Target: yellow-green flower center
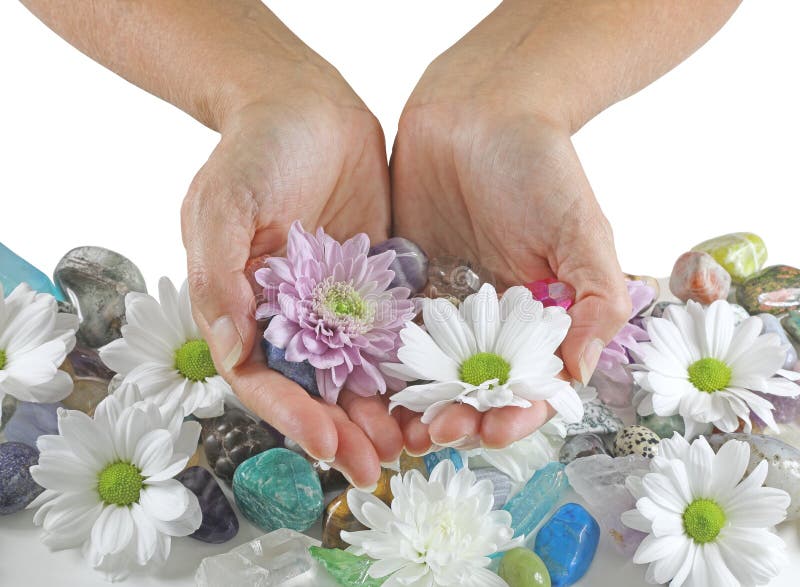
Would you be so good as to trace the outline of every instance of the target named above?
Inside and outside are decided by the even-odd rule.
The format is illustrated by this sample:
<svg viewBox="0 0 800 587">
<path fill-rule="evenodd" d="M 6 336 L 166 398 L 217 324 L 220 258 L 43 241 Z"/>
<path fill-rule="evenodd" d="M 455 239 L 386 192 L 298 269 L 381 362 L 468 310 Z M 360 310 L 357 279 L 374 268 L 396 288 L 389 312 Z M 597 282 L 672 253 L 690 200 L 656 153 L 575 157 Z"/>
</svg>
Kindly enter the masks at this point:
<svg viewBox="0 0 800 587">
<path fill-rule="evenodd" d="M 108 466 L 100 473 L 97 488 L 101 499 L 108 505 L 115 504 L 121 506 L 127 506 L 138 502 L 144 479 L 137 467 L 130 463 L 119 461 Z"/>
<path fill-rule="evenodd" d="M 0 370 L 4 369 L 6 365 L 7 360 L 7 356 L 5 351 L 4 350 L 0 350 Z"/>
<path fill-rule="evenodd" d="M 683 523 L 685 532 L 697 543 L 704 544 L 715 540 L 726 522 L 726 517 L 724 512 L 720 506 L 714 501 L 706 499 L 697 499 L 688 506 L 683 515 Z"/>
<path fill-rule="evenodd" d="M 479 385 L 489 380 L 497 379 L 501 385 L 506 383 L 510 374 L 511 365 L 499 355 L 492 353 L 483 352 L 474 355 L 463 362 L 460 367 L 459 375 L 461 380 L 472 385 Z"/>
<path fill-rule="evenodd" d="M 703 358 L 690 365 L 688 369 L 689 380 L 698 390 L 709 393 L 724 389 L 730 384 L 732 373 L 730 367 L 720 360 L 713 358 Z"/>
<path fill-rule="evenodd" d="M 365 318 L 367 311 L 367 305 L 359 294 L 350 283 L 333 283 L 325 294 L 324 300 L 324 304 L 328 309 L 339 317 L 351 317 L 359 319 Z"/>
<path fill-rule="evenodd" d="M 185 378 L 195 382 L 202 381 L 218 375 L 207 343 L 201 339 L 188 341 L 177 350 L 175 354 L 175 367 Z"/>
</svg>

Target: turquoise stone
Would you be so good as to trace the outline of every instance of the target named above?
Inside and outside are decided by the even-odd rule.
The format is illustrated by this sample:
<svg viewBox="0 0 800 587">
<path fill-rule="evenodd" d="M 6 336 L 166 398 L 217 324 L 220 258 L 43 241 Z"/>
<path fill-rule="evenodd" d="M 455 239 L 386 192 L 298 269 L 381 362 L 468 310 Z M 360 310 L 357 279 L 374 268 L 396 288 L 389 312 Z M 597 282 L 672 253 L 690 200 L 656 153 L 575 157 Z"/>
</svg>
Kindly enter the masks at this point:
<svg viewBox="0 0 800 587">
<path fill-rule="evenodd" d="M 268 532 L 281 528 L 288 528 L 301 532 L 307 530 L 321 516 L 323 509 L 323 494 L 319 478 L 311 465 L 303 456 L 284 448 L 274 448 L 250 458 L 238 466 L 233 477 L 233 490 L 236 504 L 248 520 Z"/>
<path fill-rule="evenodd" d="M 598 523 L 582 506 L 574 503 L 568 503 L 557 510 L 550 520 L 545 523 L 537 534 L 534 550 L 544 562 L 548 569 L 553 587 L 566 587 L 575 583 L 585 575 L 595 555 L 599 543 L 600 531 Z"/>
<path fill-rule="evenodd" d="M 451 460 L 453 463 L 456 470 L 457 471 L 463 468 L 463 460 L 459 452 L 451 448 L 445 448 L 441 450 L 424 455 L 423 459 L 427 468 L 428 474 L 432 472 L 436 465 L 445 460 Z"/>
<path fill-rule="evenodd" d="M 569 487 L 564 465 L 557 462 L 550 462 L 543 468 L 538 470 L 521 491 L 509 500 L 503 508 L 511 514 L 515 537 L 531 534 L 536 527 L 562 498 Z"/>
<path fill-rule="evenodd" d="M 509 551 L 503 556 L 498 569 L 498 575 L 511 587 L 551 587 L 551 580 L 546 566 L 539 556 L 528 548 L 516 548 Z"/>
<path fill-rule="evenodd" d="M 338 549 L 330 549 L 311 546 L 309 550 L 312 557 L 317 560 L 338 583 L 345 587 L 381 587 L 388 577 L 378 579 L 369 577 L 368 572 L 374 561 L 365 556 L 360 556 Z"/>
<path fill-rule="evenodd" d="M 63 294 L 45 274 L 16 254 L 0 242 L 0 280 L 6 297 L 21 283 L 26 283 L 33 289 L 39 292 L 52 295 L 59 301 L 65 301 Z"/>
</svg>

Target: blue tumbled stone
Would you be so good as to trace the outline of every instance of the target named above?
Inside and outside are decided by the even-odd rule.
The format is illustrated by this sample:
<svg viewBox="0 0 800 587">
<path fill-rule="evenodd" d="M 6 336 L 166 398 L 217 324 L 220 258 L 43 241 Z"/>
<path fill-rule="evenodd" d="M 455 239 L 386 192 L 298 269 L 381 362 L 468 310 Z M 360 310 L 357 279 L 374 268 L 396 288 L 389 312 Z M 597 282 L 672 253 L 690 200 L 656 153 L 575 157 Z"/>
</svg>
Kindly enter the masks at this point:
<svg viewBox="0 0 800 587">
<path fill-rule="evenodd" d="M 39 436 L 44 435 L 58 435 L 58 428 L 57 409 L 63 405 L 59 403 L 36 403 L 23 401 L 18 404 L 14 413 L 7 423 L 5 434 L 7 441 L 18 442 L 34 447 Z"/>
<path fill-rule="evenodd" d="M 553 587 L 566 587 L 575 583 L 585 575 L 595 555 L 599 543 L 600 531 L 598 523 L 581 505 L 569 503 L 559 508 L 556 512 L 542 527 L 537 534 L 534 550 L 544 562 L 550 574 Z"/>
<path fill-rule="evenodd" d="M 269 368 L 273 369 L 299 385 L 309 393 L 314 396 L 320 396 L 316 379 L 316 370 L 308 361 L 298 362 L 290 362 L 285 359 L 285 351 L 264 340 L 263 344 Z"/>
<path fill-rule="evenodd" d="M 524 488 L 507 502 L 503 508 L 512 515 L 512 525 L 515 537 L 530 535 L 536 527 L 562 498 L 570 486 L 565 471 L 565 465 L 558 462 L 550 462 L 543 468 L 538 470 L 527 483 Z"/>
<path fill-rule="evenodd" d="M 35 291 L 52 295 L 59 301 L 65 301 L 63 294 L 45 274 L 16 254 L 0 242 L 0 280 L 6 297 L 21 283 L 26 283 Z"/>
<path fill-rule="evenodd" d="M 219 484 L 209 471 L 199 466 L 186 468 L 174 478 L 181 483 L 197 496 L 202 513 L 202 522 L 200 526 L 190 537 L 205 542 L 215 544 L 223 543 L 235 537 L 239 529 L 239 524 L 235 513 Z"/>
<path fill-rule="evenodd" d="M 308 460 L 295 452 L 282 448 L 274 448 L 250 458 L 237 467 L 233 480 L 233 490 L 236 503 L 247 519 L 267 532 L 282 528 L 288 528 L 301 532 L 306 530 L 318 520 L 322 513 L 324 505 L 324 498 L 319 477 Z"/>
<path fill-rule="evenodd" d="M 393 249 L 397 255 L 389 267 L 395 274 L 394 280 L 390 283 L 390 287 L 407 287 L 413 295 L 420 293 L 426 286 L 428 279 L 428 257 L 417 244 L 407 239 L 400 237 L 394 237 L 370 247 L 369 255 L 373 256 Z"/>
<path fill-rule="evenodd" d="M 451 460 L 453 463 L 456 471 L 460 470 L 463 466 L 463 460 L 459 452 L 451 448 L 444 448 L 444 449 L 424 455 L 423 459 L 429 475 L 432 472 L 436 465 L 445 460 Z"/>
<path fill-rule="evenodd" d="M 29 471 L 30 467 L 38 463 L 39 454 L 36 449 L 25 444 L 14 442 L 7 442 L 0 445 L 0 515 L 10 514 L 22 510 L 38 496 L 43 490 L 32 478 Z"/>
</svg>

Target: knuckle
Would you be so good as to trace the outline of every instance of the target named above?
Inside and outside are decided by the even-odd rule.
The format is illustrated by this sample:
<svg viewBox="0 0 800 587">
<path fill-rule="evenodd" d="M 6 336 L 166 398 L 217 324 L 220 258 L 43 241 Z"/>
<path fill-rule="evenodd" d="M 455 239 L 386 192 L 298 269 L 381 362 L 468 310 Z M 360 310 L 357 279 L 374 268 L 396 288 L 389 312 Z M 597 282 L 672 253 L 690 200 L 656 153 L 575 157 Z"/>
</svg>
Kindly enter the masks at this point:
<svg viewBox="0 0 800 587">
<path fill-rule="evenodd" d="M 207 300 L 211 297 L 211 290 L 213 281 L 207 268 L 202 264 L 198 262 L 190 262 L 187 276 L 190 292 L 193 298 L 201 303 Z"/>
</svg>

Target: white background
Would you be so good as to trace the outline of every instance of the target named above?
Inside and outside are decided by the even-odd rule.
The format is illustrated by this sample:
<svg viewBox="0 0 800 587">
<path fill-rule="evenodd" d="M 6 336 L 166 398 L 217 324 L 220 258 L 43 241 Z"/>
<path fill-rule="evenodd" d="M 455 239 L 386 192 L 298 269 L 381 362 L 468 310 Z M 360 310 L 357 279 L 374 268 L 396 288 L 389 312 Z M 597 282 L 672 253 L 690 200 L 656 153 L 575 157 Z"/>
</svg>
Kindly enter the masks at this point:
<svg viewBox="0 0 800 587">
<path fill-rule="evenodd" d="M 767 240 L 771 262 L 800 265 L 798 238 L 800 133 L 800 34 L 800 3 L 795 0 L 749 0 L 715 38 L 674 72 L 590 122 L 574 139 L 586 171 L 615 232 L 622 266 L 627 272 L 667 275 L 677 255 L 705 238 L 732 231 L 755 231 Z M 152 291 L 160 274 L 181 280 L 186 275 L 179 229 L 179 206 L 187 186 L 216 143 L 217 136 L 179 111 L 114 76 L 60 40 L 16 2 L 0 2 L 0 195 L 0 240 L 49 274 L 65 251 L 82 244 L 102 245 L 127 255 L 140 266 Z M 426 65 L 496 6 L 497 1 L 407 0 L 400 2 L 281 0 L 269 4 L 306 42 L 337 66 L 382 122 L 390 146 L 401 107 Z M 35 533 L 17 514 L 5 530 L 0 519 L 0 543 L 9 538 L 0 550 L 0 570 L 8 573 L 12 559 L 40 565 L 45 555 Z M 643 574 L 610 555 L 597 557 L 592 585 L 630 584 Z M 51 584 L 66 584 L 78 560 L 65 552 L 32 576 Z M 797 526 L 783 529 L 795 553 L 799 552 Z M 774 587 L 794 585 L 795 568 L 773 583 Z M 204 550 L 191 541 L 176 548 L 180 554 Z"/>
</svg>

